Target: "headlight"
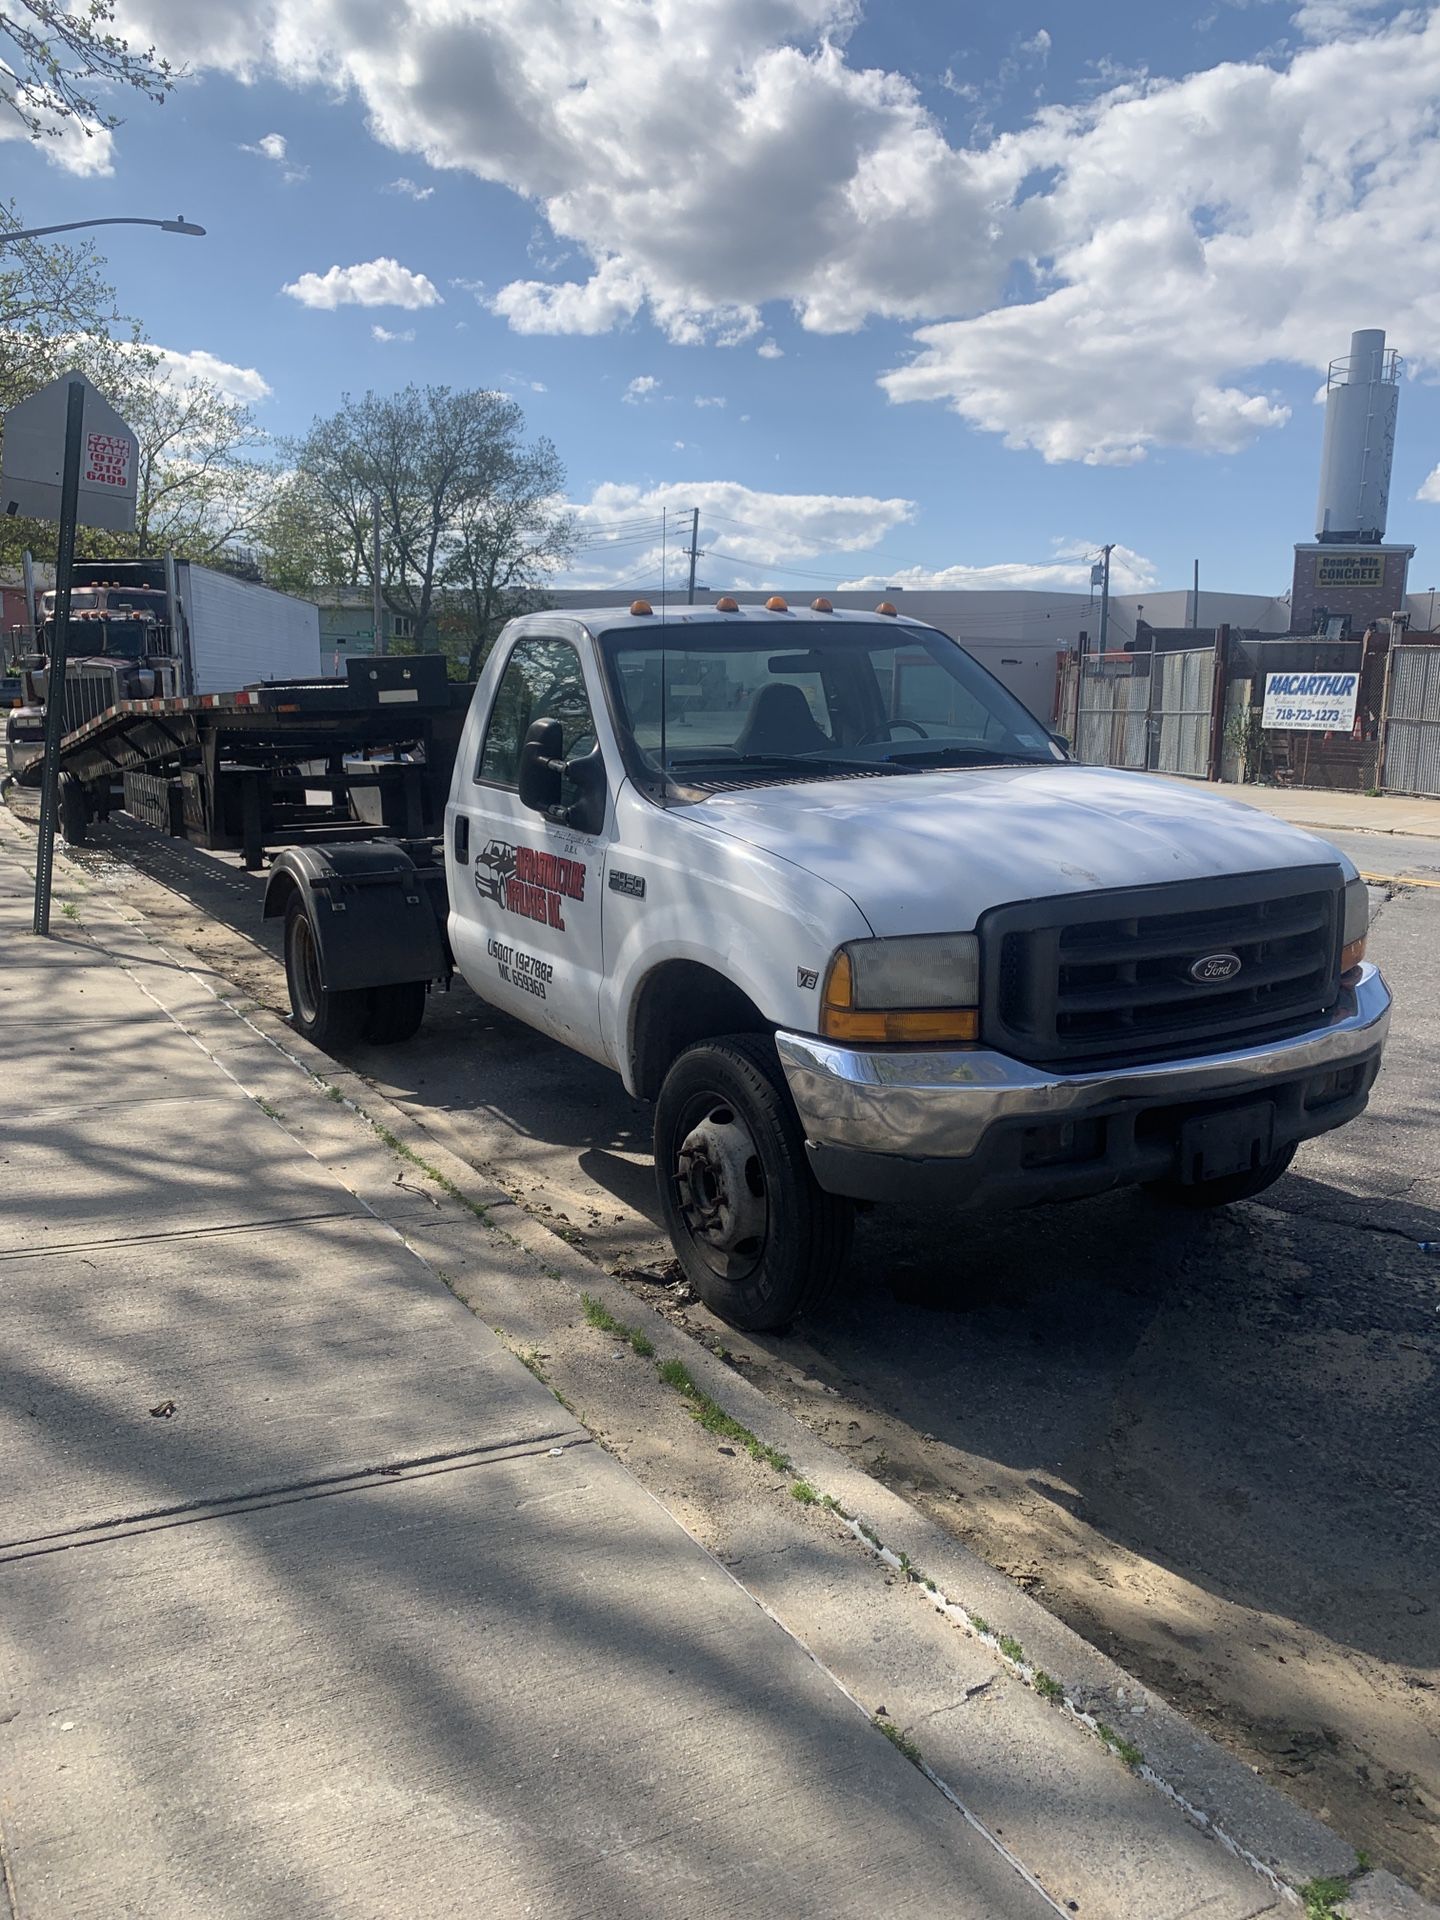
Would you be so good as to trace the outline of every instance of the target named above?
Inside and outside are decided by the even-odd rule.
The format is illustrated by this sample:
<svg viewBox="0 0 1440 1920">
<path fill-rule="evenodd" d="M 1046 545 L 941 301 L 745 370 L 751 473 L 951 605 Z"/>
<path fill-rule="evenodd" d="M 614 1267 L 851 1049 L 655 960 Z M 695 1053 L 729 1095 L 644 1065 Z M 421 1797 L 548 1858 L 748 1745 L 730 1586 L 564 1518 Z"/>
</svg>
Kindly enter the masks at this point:
<svg viewBox="0 0 1440 1920">
<path fill-rule="evenodd" d="M 894 1043 L 973 1041 L 978 1036 L 979 944 L 975 934 L 948 934 L 856 941 L 838 950 L 826 978 L 821 1014 L 821 1035 L 836 1040 Z"/>
<path fill-rule="evenodd" d="M 1342 974 L 1357 966 L 1364 959 L 1369 920 L 1369 891 L 1365 881 L 1357 877 L 1346 884 L 1344 892 L 1341 968 Z"/>
</svg>

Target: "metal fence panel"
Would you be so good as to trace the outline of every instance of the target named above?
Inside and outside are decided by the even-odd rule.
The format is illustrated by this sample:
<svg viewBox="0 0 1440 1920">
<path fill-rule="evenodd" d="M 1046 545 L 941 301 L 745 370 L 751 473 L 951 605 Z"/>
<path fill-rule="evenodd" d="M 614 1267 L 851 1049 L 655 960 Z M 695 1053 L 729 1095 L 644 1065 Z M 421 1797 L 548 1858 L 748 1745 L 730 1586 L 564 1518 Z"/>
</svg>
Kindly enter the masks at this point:
<svg viewBox="0 0 1440 1920">
<path fill-rule="evenodd" d="M 1077 733 L 1075 744 L 1076 757 L 1085 764 L 1143 771 L 1147 765 L 1150 680 L 1139 659 L 1121 665 L 1086 661 L 1081 668 Z"/>
<path fill-rule="evenodd" d="M 1440 797 L 1440 648 L 1404 644 L 1393 649 L 1385 724 L 1385 745 L 1382 784 L 1385 790 Z"/>
<path fill-rule="evenodd" d="M 1213 647 L 1157 654 L 1155 658 L 1157 693 L 1151 766 L 1159 772 L 1206 779 L 1209 772 L 1215 678 L 1215 656 Z"/>
</svg>

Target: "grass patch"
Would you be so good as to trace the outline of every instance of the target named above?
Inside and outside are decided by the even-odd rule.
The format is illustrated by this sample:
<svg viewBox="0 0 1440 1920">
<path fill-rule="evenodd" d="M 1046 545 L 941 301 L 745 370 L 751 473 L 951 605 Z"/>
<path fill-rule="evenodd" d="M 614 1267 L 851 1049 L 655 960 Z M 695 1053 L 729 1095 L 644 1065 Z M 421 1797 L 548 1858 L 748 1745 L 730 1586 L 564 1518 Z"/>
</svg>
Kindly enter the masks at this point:
<svg viewBox="0 0 1440 1920">
<path fill-rule="evenodd" d="M 537 1350 L 531 1349 L 517 1350 L 517 1357 L 536 1379 L 548 1385 L 548 1378 L 545 1372 L 541 1356 Z"/>
<path fill-rule="evenodd" d="M 1000 1651 L 1010 1660 L 1017 1664 L 1022 1663 L 1024 1658 L 1022 1645 L 1012 1635 L 1002 1635 L 998 1642 Z"/>
<path fill-rule="evenodd" d="M 390 1130 L 371 1118 L 370 1122 L 379 1139 L 393 1152 L 419 1169 L 422 1174 L 483 1222 L 489 1222 L 489 1209 L 480 1203 L 472 1200 L 450 1180 L 427 1162 Z M 341 1098 L 337 1089 L 331 1089 L 331 1097 Z"/>
<path fill-rule="evenodd" d="M 644 1358 L 653 1357 L 655 1351 L 653 1343 L 640 1329 L 629 1326 L 616 1318 L 603 1303 L 583 1292 L 581 1298 L 584 1315 L 588 1325 L 624 1340 L 636 1354 Z"/>
<path fill-rule="evenodd" d="M 272 1103 L 262 1097 L 257 1097 L 256 1103 L 265 1115 L 275 1121 L 282 1121 L 283 1115 Z"/>
<path fill-rule="evenodd" d="M 326 1091 L 326 1097 L 331 1101 L 338 1104 L 343 1103 L 344 1097 L 340 1089 L 336 1086 L 332 1084 L 327 1086 Z"/>
<path fill-rule="evenodd" d="M 1137 1746 L 1103 1723 L 1097 1723 L 1096 1731 L 1102 1742 L 1130 1769 L 1138 1768 L 1143 1763 L 1143 1754 Z M 1336 1883 L 1343 1887 L 1344 1883 Z"/>
<path fill-rule="evenodd" d="M 66 918 L 72 920 L 78 920 L 78 910 L 74 904 L 68 901 L 62 904 L 61 911 Z"/>
<path fill-rule="evenodd" d="M 821 1503 L 826 1509 L 840 1514 L 845 1517 L 845 1511 L 837 1498 L 829 1494 L 821 1495 Z"/>
<path fill-rule="evenodd" d="M 971 1614 L 970 1623 L 976 1635 L 989 1636 L 992 1630 L 987 1620 L 980 1616 Z"/>
<path fill-rule="evenodd" d="M 818 1504 L 819 1496 L 815 1488 L 807 1481 L 801 1479 L 792 1483 L 789 1490 L 792 1498 L 801 1504 L 808 1506 Z"/>
<path fill-rule="evenodd" d="M 1350 1890 L 1348 1880 L 1336 1877 L 1315 1878 L 1299 1890 L 1307 1920 L 1338 1920 L 1341 1910 L 1338 1904 Z"/>
<path fill-rule="evenodd" d="M 1034 1675 L 1033 1683 L 1036 1691 L 1045 1699 L 1055 1702 L 1063 1701 L 1063 1686 L 1043 1669 L 1037 1669 Z"/>
<path fill-rule="evenodd" d="M 707 1432 L 738 1443 L 754 1458 L 767 1464 L 778 1473 L 788 1473 L 792 1464 L 783 1453 L 761 1441 L 753 1432 L 728 1414 L 696 1384 L 683 1362 L 673 1358 L 659 1364 L 657 1370 L 661 1380 L 688 1401 L 690 1414 Z"/>
<path fill-rule="evenodd" d="M 888 1719 L 883 1718 L 878 1715 L 872 1716 L 872 1725 L 888 1739 L 910 1762 L 918 1767 L 922 1764 L 922 1757 L 918 1745 Z"/>
</svg>

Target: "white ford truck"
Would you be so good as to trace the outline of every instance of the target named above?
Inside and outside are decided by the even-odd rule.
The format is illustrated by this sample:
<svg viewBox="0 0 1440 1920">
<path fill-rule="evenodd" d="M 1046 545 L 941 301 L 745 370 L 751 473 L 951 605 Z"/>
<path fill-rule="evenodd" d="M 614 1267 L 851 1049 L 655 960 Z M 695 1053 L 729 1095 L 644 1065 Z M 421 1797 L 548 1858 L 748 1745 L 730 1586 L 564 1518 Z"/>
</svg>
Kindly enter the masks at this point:
<svg viewBox="0 0 1440 1920">
<path fill-rule="evenodd" d="M 485 1001 L 619 1073 L 630 1093 L 653 1100 L 659 1200 L 681 1264 L 706 1304 L 737 1327 L 775 1328 L 821 1300 L 843 1266 L 856 1200 L 1022 1207 L 1139 1183 L 1183 1206 L 1210 1206 L 1257 1194 L 1281 1176 L 1299 1143 L 1360 1113 L 1379 1067 L 1391 1000 L 1365 949 L 1368 892 L 1345 857 L 1320 839 L 1195 787 L 1084 766 L 955 642 L 883 605 L 872 615 L 723 600 L 707 608 L 530 614 L 506 627 L 478 683 L 453 772 L 444 845 L 389 840 L 289 850 L 274 862 L 265 912 L 283 917 L 294 1024 L 323 1046 L 405 1039 L 421 1022 L 428 988 L 458 972 Z"/>
</svg>

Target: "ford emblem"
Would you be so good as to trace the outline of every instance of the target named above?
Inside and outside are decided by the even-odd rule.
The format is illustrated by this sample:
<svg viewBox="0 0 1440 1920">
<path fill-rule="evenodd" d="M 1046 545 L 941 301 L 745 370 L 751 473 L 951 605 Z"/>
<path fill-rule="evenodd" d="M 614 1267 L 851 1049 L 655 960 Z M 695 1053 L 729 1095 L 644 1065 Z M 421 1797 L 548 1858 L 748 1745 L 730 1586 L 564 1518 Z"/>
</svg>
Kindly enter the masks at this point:
<svg viewBox="0 0 1440 1920">
<path fill-rule="evenodd" d="M 1190 964 L 1189 971 L 1190 977 L 1198 983 L 1206 984 L 1231 981 L 1241 970 L 1242 962 L 1239 956 L 1232 952 L 1217 952 L 1197 958 Z"/>
</svg>

